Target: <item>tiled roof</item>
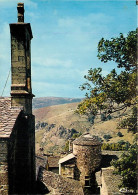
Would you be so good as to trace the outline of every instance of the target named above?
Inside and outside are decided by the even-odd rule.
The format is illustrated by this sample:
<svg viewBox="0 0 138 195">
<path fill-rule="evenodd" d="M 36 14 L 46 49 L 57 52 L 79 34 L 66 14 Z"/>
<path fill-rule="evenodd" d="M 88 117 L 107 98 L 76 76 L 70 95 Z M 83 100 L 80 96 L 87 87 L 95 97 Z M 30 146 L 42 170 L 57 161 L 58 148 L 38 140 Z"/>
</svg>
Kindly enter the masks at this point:
<svg viewBox="0 0 138 195">
<path fill-rule="evenodd" d="M 55 167 L 55 168 L 60 166 L 58 164 L 60 157 L 58 156 L 49 156 L 48 159 L 48 164 L 50 168 Z"/>
<path fill-rule="evenodd" d="M 116 159 L 120 158 L 120 156 L 124 153 L 126 153 L 126 151 L 112 151 L 104 150 L 102 151 L 102 155 L 101 166 L 99 167 L 104 168 L 112 166 L 111 165 L 111 161 L 114 160 L 118 160 Z"/>
<path fill-rule="evenodd" d="M 44 168 L 45 169 L 47 165 L 47 157 L 40 156 L 36 156 L 35 158 L 36 162 L 36 178 L 37 178 L 39 173 L 40 167 Z"/>
<path fill-rule="evenodd" d="M 75 156 L 72 152 L 71 154 L 69 154 L 63 158 L 62 157 L 59 161 L 60 164 L 72 159 L 76 157 Z"/>
<path fill-rule="evenodd" d="M 43 175 L 43 181 L 42 181 L 48 189 L 51 192 L 48 194 L 55 195 L 53 194 L 60 195 L 62 194 L 67 195 L 84 195 L 83 190 L 80 183 L 78 182 L 80 181 L 73 180 L 68 178 L 64 178 L 61 176 L 52 172 L 44 170 Z"/>
<path fill-rule="evenodd" d="M 102 168 L 102 176 L 104 180 L 105 184 L 107 188 L 108 193 L 111 194 L 116 194 L 118 195 L 122 193 L 120 191 L 119 193 L 119 189 L 118 185 L 119 185 L 121 181 L 121 177 L 122 176 L 113 174 L 113 170 L 115 169 L 112 168 Z"/>
<path fill-rule="evenodd" d="M 73 142 L 73 144 L 78 145 L 87 145 L 85 146 L 94 145 L 101 145 L 101 141 L 100 143 L 99 140 L 95 137 L 92 136 L 88 133 L 86 133 L 82 135 L 78 138 L 74 140 L 76 141 Z"/>
<path fill-rule="evenodd" d="M 0 97 L 0 138 L 8 138 L 10 135 L 14 126 L 16 120 L 18 116 L 21 111 L 21 108 L 11 108 L 11 98 L 8 98 Z"/>
<path fill-rule="evenodd" d="M 102 170 L 98 171 L 95 173 L 96 179 L 98 186 L 101 186 L 102 183 L 101 178 L 101 171 Z"/>
<path fill-rule="evenodd" d="M 114 151 L 106 150 L 102 150 L 102 155 L 114 155 L 118 157 L 119 158 L 122 154 L 123 153 L 127 152 L 125 151 Z"/>
</svg>

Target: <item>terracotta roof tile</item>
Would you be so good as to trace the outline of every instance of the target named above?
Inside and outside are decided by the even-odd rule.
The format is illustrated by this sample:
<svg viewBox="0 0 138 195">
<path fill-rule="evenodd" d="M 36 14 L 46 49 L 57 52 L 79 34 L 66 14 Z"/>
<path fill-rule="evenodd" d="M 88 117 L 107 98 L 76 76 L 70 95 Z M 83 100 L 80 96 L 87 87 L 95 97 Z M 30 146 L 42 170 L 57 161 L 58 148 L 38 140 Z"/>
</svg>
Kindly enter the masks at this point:
<svg viewBox="0 0 138 195">
<path fill-rule="evenodd" d="M 11 98 L 8 98 L 0 97 L 0 137 L 5 138 L 9 137 L 11 133 L 14 126 L 16 120 L 18 116 L 21 111 L 21 108 L 12 108 L 11 105 Z"/>
</svg>

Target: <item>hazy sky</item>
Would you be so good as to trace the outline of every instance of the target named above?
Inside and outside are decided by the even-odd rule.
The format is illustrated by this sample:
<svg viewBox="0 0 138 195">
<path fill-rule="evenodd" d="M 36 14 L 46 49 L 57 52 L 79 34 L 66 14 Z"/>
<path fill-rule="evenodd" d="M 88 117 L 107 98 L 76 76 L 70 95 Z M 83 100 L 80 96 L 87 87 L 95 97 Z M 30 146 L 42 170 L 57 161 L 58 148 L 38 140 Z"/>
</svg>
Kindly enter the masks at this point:
<svg viewBox="0 0 138 195">
<path fill-rule="evenodd" d="M 101 63 L 97 57 L 97 45 L 99 40 L 103 37 L 107 39 L 118 36 L 120 32 L 126 35 L 130 31 L 136 29 L 137 23 L 137 11 L 136 0 L 104 0 L 28 0 L 19 1 L 15 0 L 0 0 L 0 97 L 4 86 L 11 66 L 10 57 L 10 38 L 9 23 L 13 23 L 17 22 L 17 2 L 24 2 L 25 6 L 25 22 L 31 23 L 32 30 L 34 38 L 32 40 L 31 59 L 32 63 L 32 81 L 33 93 L 38 97 L 52 96 L 61 97 L 84 97 L 84 93 L 80 91 L 79 86 L 85 82 L 84 76 L 90 68 L 103 67 L 103 76 L 108 73 L 115 67 L 115 63 Z M 10 96 L 10 88 L 11 78 L 9 77 L 3 96 Z"/>
</svg>

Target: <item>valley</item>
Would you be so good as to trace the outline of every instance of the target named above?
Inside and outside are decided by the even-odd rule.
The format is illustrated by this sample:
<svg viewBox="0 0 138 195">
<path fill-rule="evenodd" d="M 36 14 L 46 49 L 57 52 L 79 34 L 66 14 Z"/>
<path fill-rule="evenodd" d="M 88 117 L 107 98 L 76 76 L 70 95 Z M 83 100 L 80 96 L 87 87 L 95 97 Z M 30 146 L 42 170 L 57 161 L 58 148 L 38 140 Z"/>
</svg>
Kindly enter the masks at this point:
<svg viewBox="0 0 138 195">
<path fill-rule="evenodd" d="M 34 109 L 33 114 L 35 115 L 36 127 L 36 153 L 39 153 L 41 149 L 45 154 L 54 153 L 52 154 L 57 154 L 64 151 L 65 143 L 66 143 L 68 139 L 72 137 L 74 133 L 81 133 L 88 132 L 92 135 L 100 137 L 103 141 L 105 143 L 117 143 L 122 140 L 127 141 L 132 144 L 134 138 L 134 134 L 130 132 L 127 132 L 127 129 L 119 129 L 117 128 L 118 122 L 123 118 L 121 117 L 125 117 L 129 114 L 129 110 L 124 113 L 117 113 L 112 115 L 112 119 L 107 121 L 103 121 L 102 122 L 100 118 L 95 119 L 95 122 L 93 126 L 90 122 L 89 122 L 85 116 L 81 116 L 75 113 L 78 103 L 66 103 L 68 104 L 55 105 L 47 107 L 43 107 L 38 109 Z M 109 140 L 103 139 L 104 135 L 110 135 L 111 138 Z M 122 136 L 123 137 L 118 137 L 118 132 L 121 132 Z"/>
</svg>

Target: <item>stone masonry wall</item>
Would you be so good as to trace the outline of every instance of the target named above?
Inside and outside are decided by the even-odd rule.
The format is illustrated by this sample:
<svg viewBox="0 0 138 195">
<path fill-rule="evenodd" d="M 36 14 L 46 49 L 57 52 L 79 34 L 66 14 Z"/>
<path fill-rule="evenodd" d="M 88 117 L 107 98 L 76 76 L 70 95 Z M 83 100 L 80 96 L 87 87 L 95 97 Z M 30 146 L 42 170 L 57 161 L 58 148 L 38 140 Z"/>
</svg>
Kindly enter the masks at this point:
<svg viewBox="0 0 138 195">
<path fill-rule="evenodd" d="M 23 113 L 18 117 L 10 138 L 9 147 L 9 153 L 8 157 L 9 165 L 9 177 L 10 193 L 13 194 L 24 194 L 31 193 L 33 192 L 35 176 L 35 161 L 34 157 L 35 157 L 34 153 L 35 149 L 34 142 L 35 141 L 34 136 L 34 128 L 33 130 L 34 124 L 34 116 L 24 116 Z"/>
<path fill-rule="evenodd" d="M 0 138 L 0 194 L 3 195 L 8 195 L 9 184 L 8 183 L 8 160 L 7 162 L 8 146 L 7 144 L 8 140 L 6 139 Z"/>
<path fill-rule="evenodd" d="M 31 78 L 31 62 L 30 53 L 31 40 L 32 36 L 30 24 L 26 23 L 21 24 L 17 23 L 14 24 L 10 24 L 11 36 L 11 72 L 12 76 L 11 95 L 12 106 L 16 106 L 18 107 L 23 106 L 26 113 L 31 114 L 32 114 L 32 99 Z"/>
<path fill-rule="evenodd" d="M 101 160 L 101 147 L 99 145 L 95 146 L 88 146 L 74 145 L 73 148 L 73 153 L 77 155 L 77 167 L 79 171 L 80 178 L 77 179 L 81 181 L 82 186 L 85 186 L 85 177 L 89 176 L 90 178 L 91 176 L 95 170 L 95 169 L 99 167 Z"/>
<path fill-rule="evenodd" d="M 108 192 L 107 185 L 106 185 L 104 177 L 102 177 L 102 184 L 101 191 L 101 195 L 108 195 Z"/>
<path fill-rule="evenodd" d="M 76 179 L 75 178 L 75 174 L 74 174 L 76 163 L 76 159 L 72 159 L 66 162 L 61 164 L 61 176 L 68 178 Z"/>
</svg>

